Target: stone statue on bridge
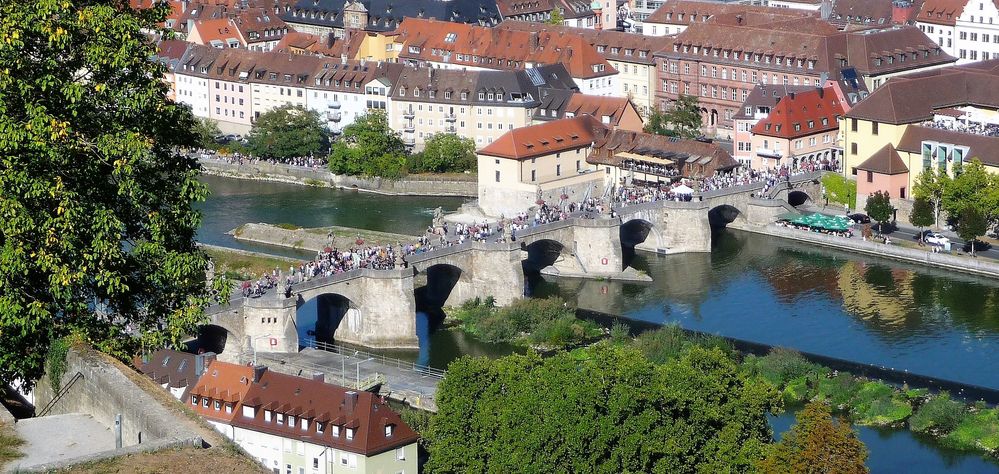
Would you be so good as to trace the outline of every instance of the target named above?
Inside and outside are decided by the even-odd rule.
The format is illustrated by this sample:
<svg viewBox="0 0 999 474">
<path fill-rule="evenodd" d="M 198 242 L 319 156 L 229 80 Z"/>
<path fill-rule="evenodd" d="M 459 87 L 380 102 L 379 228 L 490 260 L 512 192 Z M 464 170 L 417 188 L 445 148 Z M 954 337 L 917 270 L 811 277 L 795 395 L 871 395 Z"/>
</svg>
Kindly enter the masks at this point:
<svg viewBox="0 0 999 474">
<path fill-rule="evenodd" d="M 444 223 L 444 215 L 442 207 L 438 207 L 434 210 L 433 217 L 433 225 L 436 229 L 436 227 L 441 227 Z"/>
</svg>

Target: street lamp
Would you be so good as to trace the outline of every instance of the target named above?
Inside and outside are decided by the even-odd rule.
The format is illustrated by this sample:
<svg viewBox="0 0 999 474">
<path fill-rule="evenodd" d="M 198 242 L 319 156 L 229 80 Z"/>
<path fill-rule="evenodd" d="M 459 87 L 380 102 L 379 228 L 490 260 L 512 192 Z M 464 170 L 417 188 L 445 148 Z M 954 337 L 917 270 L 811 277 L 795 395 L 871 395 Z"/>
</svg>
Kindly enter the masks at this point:
<svg viewBox="0 0 999 474">
<path fill-rule="evenodd" d="M 355 363 L 356 369 L 356 376 L 355 389 L 359 390 L 360 389 L 359 378 L 360 380 L 359 373 L 359 368 L 360 364 L 370 361 L 375 360 L 372 358 L 368 358 L 368 359 L 361 361 L 359 361 Z"/>
<path fill-rule="evenodd" d="M 250 346 L 253 353 L 253 359 L 252 363 L 255 368 L 257 365 L 257 353 L 255 345 L 255 341 L 264 338 L 269 338 L 272 336 L 270 334 L 259 336 L 250 338 Z"/>
</svg>

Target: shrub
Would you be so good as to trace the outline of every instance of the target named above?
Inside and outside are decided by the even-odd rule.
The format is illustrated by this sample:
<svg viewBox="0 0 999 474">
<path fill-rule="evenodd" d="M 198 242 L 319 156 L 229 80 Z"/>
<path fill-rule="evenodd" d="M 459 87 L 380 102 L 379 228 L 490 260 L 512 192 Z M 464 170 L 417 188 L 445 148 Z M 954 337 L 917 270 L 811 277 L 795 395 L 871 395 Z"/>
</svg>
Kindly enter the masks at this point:
<svg viewBox="0 0 999 474">
<path fill-rule="evenodd" d="M 54 392 L 58 392 L 62 387 L 62 378 L 65 373 L 67 366 L 66 358 L 70 347 L 70 344 L 67 338 L 61 338 L 52 341 L 47 357 L 47 362 L 48 380 Z"/>
<path fill-rule="evenodd" d="M 968 450 L 982 450 L 993 453 L 999 448 L 999 411 L 995 409 L 987 409 L 965 416 L 957 426 L 943 439 L 944 444 L 954 448 Z"/>
<path fill-rule="evenodd" d="M 612 323 L 609 333 L 609 338 L 611 343 L 617 345 L 623 345 L 630 341 L 630 328 L 626 325 L 617 320 Z"/>
<path fill-rule="evenodd" d="M 577 320 L 572 317 L 563 317 L 555 320 L 542 321 L 534 328 L 530 335 L 529 340 L 534 344 L 538 344 L 553 348 L 563 348 L 573 343 L 582 341 L 585 336 L 585 332 L 581 326 L 577 324 Z"/>
<path fill-rule="evenodd" d="M 510 319 L 498 312 L 494 312 L 478 320 L 474 325 L 473 332 L 484 341 L 492 343 L 501 342 L 508 342 L 514 340 L 519 333 L 516 327 Z"/>
<path fill-rule="evenodd" d="M 924 433 L 930 432 L 947 433 L 955 429 L 967 414 L 966 408 L 963 403 L 953 400 L 948 393 L 943 392 L 937 396 L 931 398 L 923 404 L 909 420 L 909 426 L 912 431 Z"/>
<path fill-rule="evenodd" d="M 844 410 L 848 405 L 862 386 L 849 372 L 842 372 L 835 376 L 830 378 L 823 378 L 819 379 L 817 389 L 819 397 L 829 402 L 835 409 Z"/>
<path fill-rule="evenodd" d="M 808 377 L 802 376 L 789 381 L 786 386 L 782 391 L 782 397 L 786 405 L 795 405 L 806 401 L 809 397 Z"/>
<path fill-rule="evenodd" d="M 662 364 L 679 357 L 690 344 L 688 337 L 681 328 L 675 325 L 668 325 L 661 328 L 643 333 L 635 339 L 635 346 L 652 362 L 656 364 Z"/>
<path fill-rule="evenodd" d="M 754 363 L 750 364 L 751 372 L 761 376 L 775 386 L 781 388 L 787 385 L 791 380 L 801 377 L 816 377 L 829 371 L 818 364 L 810 363 L 797 351 L 781 348 L 775 348 L 765 356 L 755 358 Z"/>
</svg>

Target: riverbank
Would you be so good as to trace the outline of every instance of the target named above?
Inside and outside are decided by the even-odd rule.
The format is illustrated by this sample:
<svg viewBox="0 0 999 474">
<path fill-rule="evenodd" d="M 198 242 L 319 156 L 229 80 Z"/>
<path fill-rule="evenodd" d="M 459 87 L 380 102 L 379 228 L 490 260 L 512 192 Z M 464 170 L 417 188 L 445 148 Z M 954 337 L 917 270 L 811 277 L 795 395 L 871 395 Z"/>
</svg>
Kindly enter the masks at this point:
<svg viewBox="0 0 999 474">
<path fill-rule="evenodd" d="M 398 180 L 352 176 L 336 175 L 323 168 L 313 168 L 263 162 L 257 162 L 240 164 L 211 158 L 199 158 L 204 174 L 242 179 L 281 182 L 293 184 L 351 190 L 387 195 L 406 196 L 442 196 L 473 197 L 477 196 L 477 182 L 475 174 L 430 174 L 410 175 Z"/>
<path fill-rule="evenodd" d="M 303 228 L 289 224 L 279 224 L 247 223 L 229 232 L 234 238 L 240 241 L 257 243 L 308 251 L 318 252 L 330 245 L 330 232 L 334 235 L 333 244 L 350 247 L 360 245 L 396 245 L 403 243 L 416 241 L 417 237 L 409 235 L 374 231 L 349 227 L 331 226 L 312 228 Z"/>
<path fill-rule="evenodd" d="M 808 243 L 830 248 L 879 257 L 936 268 L 999 279 L 999 263 L 984 259 L 946 254 L 895 245 L 887 245 L 875 242 L 846 238 L 782 227 L 771 224 L 763 227 L 751 226 L 734 227 L 739 230 Z"/>
</svg>

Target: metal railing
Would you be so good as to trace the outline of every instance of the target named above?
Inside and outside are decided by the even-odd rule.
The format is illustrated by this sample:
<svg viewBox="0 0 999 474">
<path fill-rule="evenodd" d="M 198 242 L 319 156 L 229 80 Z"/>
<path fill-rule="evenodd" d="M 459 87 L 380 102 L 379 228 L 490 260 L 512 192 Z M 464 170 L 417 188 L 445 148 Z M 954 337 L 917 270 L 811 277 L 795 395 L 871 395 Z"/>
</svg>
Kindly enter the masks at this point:
<svg viewBox="0 0 999 474">
<path fill-rule="evenodd" d="M 446 371 L 409 361 L 394 358 L 379 354 L 375 354 L 332 343 L 328 343 L 317 341 L 311 338 L 306 338 L 301 343 L 302 346 L 350 357 L 369 359 L 377 362 L 385 366 L 396 368 L 407 371 L 412 371 L 424 376 L 442 379 Z"/>
<path fill-rule="evenodd" d="M 42 410 L 36 413 L 35 417 L 42 417 L 48 414 L 59 400 L 64 397 L 67 392 L 74 386 L 77 381 L 83 378 L 83 374 L 78 371 L 55 395 L 42 409 Z"/>
</svg>

